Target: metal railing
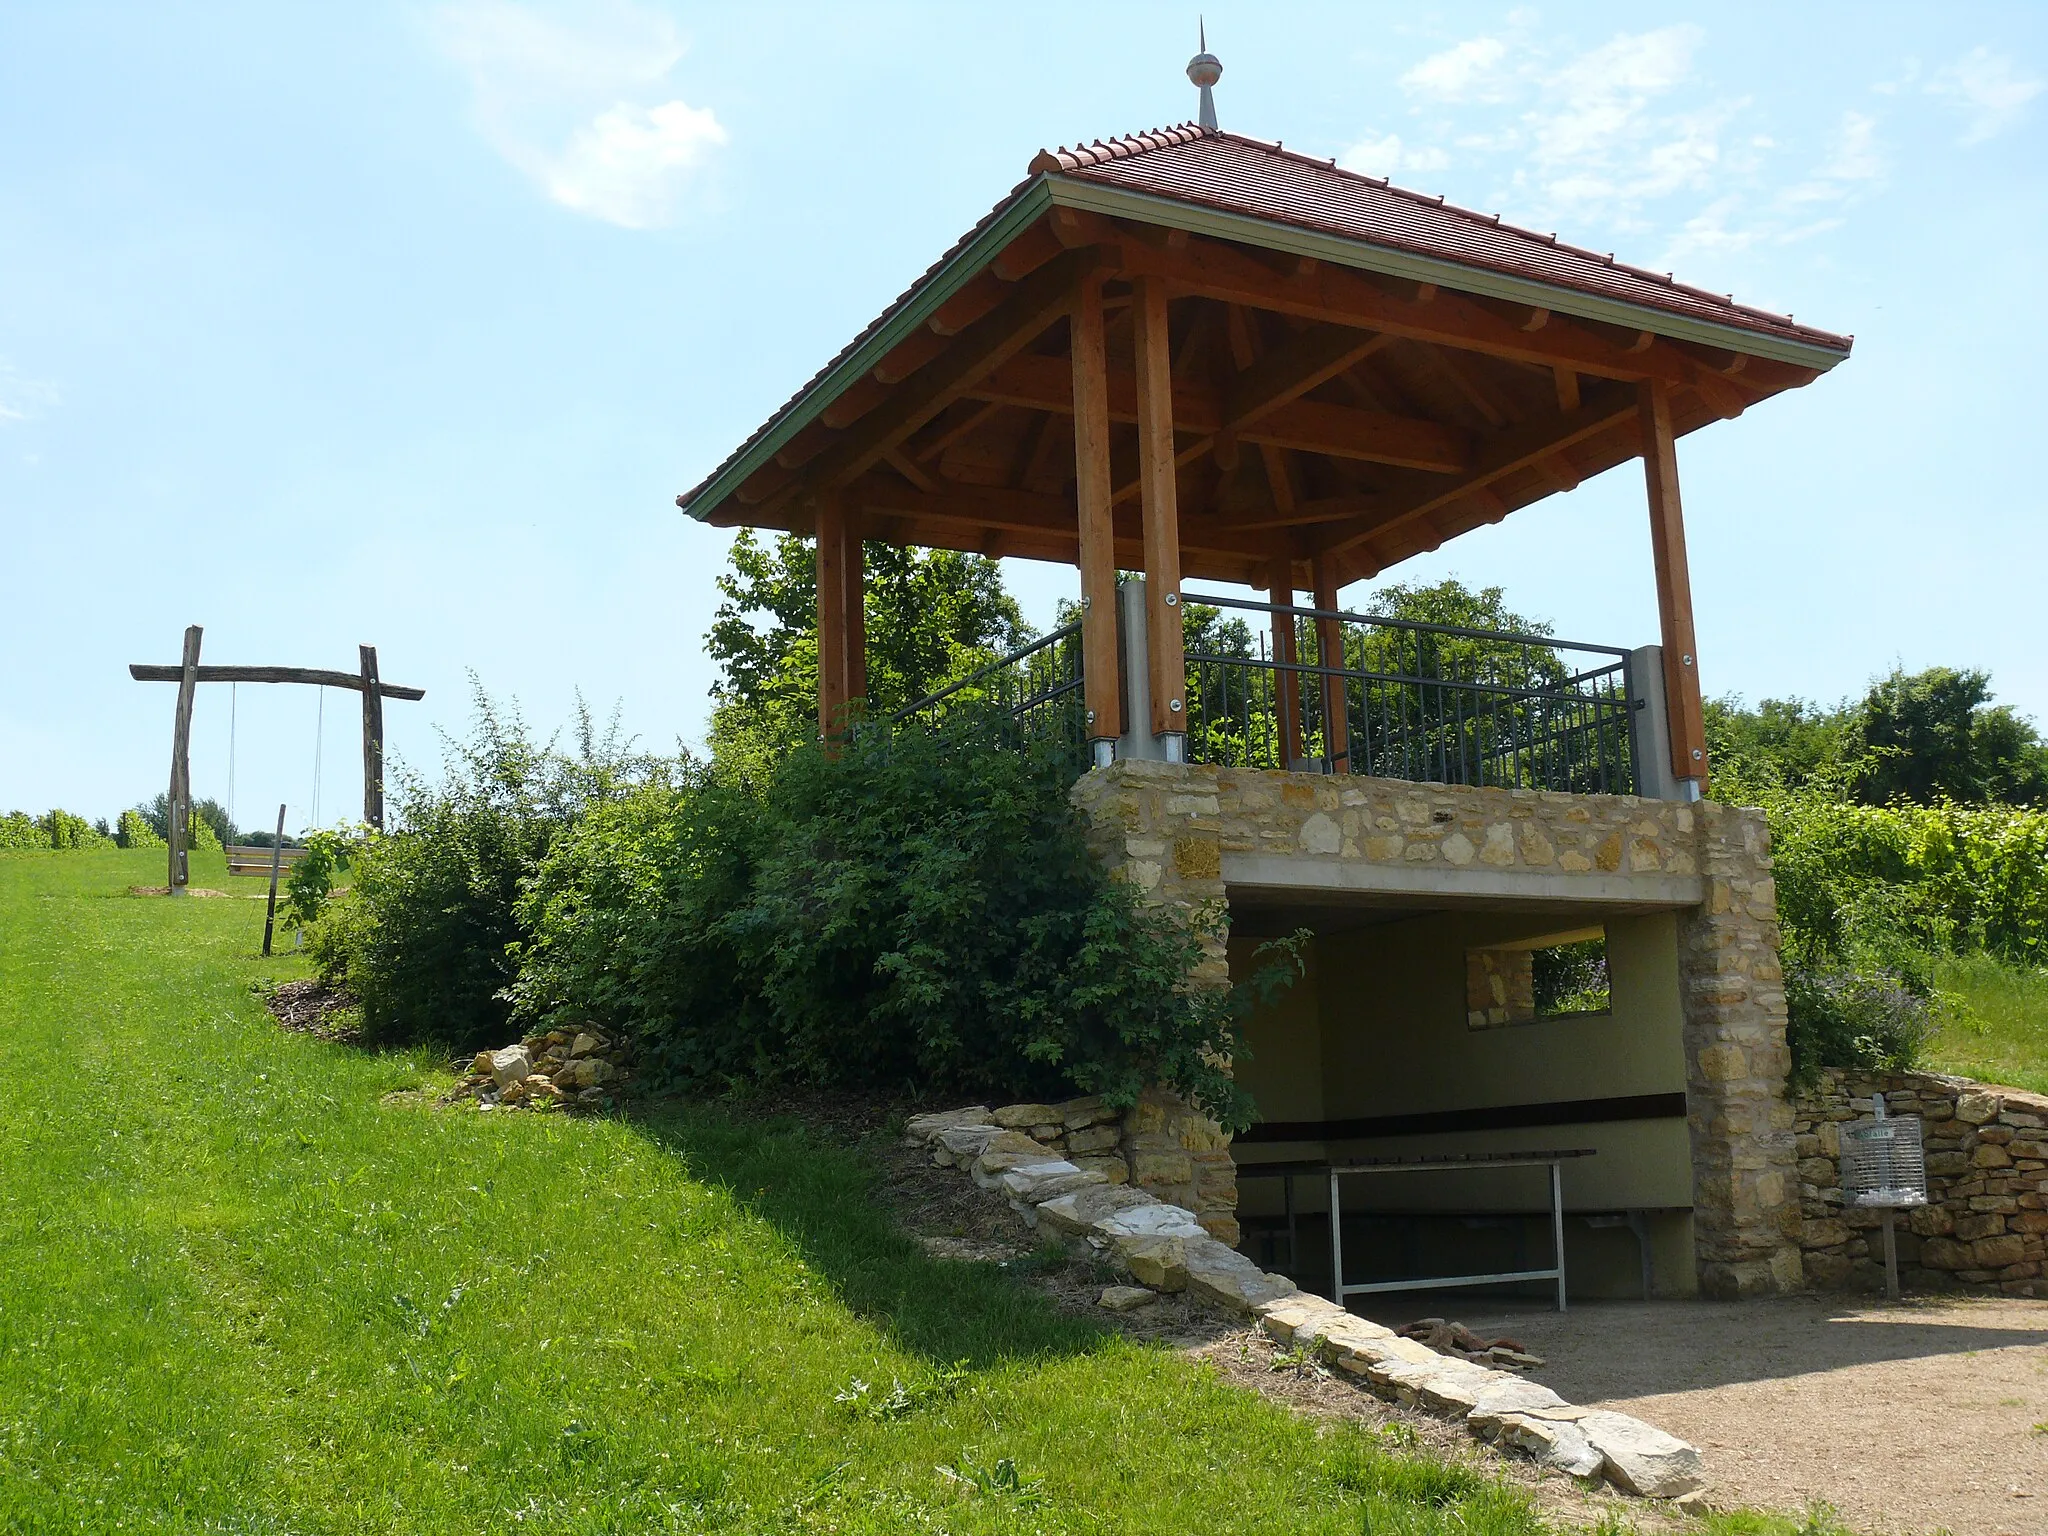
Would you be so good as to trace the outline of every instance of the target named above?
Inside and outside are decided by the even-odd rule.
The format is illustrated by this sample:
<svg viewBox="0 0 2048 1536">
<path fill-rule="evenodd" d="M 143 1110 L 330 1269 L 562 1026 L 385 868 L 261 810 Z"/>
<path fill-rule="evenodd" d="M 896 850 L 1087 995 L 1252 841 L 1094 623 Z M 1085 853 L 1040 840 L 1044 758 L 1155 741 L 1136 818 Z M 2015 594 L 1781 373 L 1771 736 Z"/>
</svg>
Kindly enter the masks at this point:
<svg viewBox="0 0 2048 1536">
<path fill-rule="evenodd" d="M 1049 633 L 889 717 L 892 725 L 913 721 L 935 726 L 951 709 L 971 703 L 983 707 L 998 723 L 1000 744 L 1012 747 L 1047 741 L 1073 758 L 1077 777 L 1088 765 L 1088 746 L 1083 693 L 1084 673 L 1080 622 L 1076 621 Z"/>
<path fill-rule="evenodd" d="M 1245 767 L 1300 767 L 1419 781 L 1602 793 L 1633 793 L 1627 650 L 1556 639 L 1189 593 L 1183 601 L 1216 611 L 1213 616 L 1183 607 L 1187 618 L 1187 760 Z M 1292 635 L 1293 655 L 1274 655 L 1273 619 Z M 1259 614 L 1265 622 L 1257 631 L 1232 614 Z M 1322 655 L 1324 637 L 1333 630 L 1329 657 Z"/>
</svg>

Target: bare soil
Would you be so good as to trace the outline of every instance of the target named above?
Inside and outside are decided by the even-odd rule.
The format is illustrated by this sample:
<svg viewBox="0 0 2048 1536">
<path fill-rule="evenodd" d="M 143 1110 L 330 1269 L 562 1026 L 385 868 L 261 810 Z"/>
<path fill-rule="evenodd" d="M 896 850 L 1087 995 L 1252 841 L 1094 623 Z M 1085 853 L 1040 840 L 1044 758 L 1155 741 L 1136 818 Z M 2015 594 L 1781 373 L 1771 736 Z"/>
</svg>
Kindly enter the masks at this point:
<svg viewBox="0 0 2048 1536">
<path fill-rule="evenodd" d="M 1859 1531 L 1964 1536 L 2048 1536 L 2048 1301 L 1999 1298 L 1931 1298 L 1890 1305 L 1861 1298 L 1802 1297 L 1744 1302 L 1587 1303 L 1565 1314 L 1471 1297 L 1440 1303 L 1479 1332 L 1513 1332 L 1548 1362 L 1532 1375 L 1572 1402 L 1631 1413 L 1696 1444 L 1706 1457 L 1714 1505 L 1793 1511 L 1823 1500 Z"/>
<path fill-rule="evenodd" d="M 355 1000 L 345 992 L 330 990 L 317 980 L 309 978 L 284 982 L 266 990 L 261 995 L 265 1006 L 284 1028 L 342 1044 L 361 1044 L 360 1014 L 355 1011 Z"/>
</svg>

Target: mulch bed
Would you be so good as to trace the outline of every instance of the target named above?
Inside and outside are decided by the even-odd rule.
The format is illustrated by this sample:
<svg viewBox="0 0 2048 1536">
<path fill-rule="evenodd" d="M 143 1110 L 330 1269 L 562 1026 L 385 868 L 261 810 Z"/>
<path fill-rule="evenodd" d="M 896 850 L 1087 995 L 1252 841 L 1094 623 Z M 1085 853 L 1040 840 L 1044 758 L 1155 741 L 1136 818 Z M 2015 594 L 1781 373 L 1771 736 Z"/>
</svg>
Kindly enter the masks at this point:
<svg viewBox="0 0 2048 1536">
<path fill-rule="evenodd" d="M 315 978 L 282 982 L 263 993 L 261 998 L 269 1011 L 285 1029 L 344 1044 L 360 1045 L 363 1039 L 360 1018 L 354 999 L 344 991 L 331 990 Z"/>
</svg>

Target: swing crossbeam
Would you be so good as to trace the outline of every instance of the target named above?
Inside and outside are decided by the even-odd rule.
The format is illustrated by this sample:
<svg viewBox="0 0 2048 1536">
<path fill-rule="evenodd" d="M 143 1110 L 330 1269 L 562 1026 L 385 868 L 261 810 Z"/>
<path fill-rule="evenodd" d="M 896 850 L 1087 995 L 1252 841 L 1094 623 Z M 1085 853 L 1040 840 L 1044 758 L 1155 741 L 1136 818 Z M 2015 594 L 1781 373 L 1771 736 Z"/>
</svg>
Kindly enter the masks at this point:
<svg viewBox="0 0 2048 1536">
<path fill-rule="evenodd" d="M 360 672 L 354 673 L 322 669 L 255 665 L 199 665 L 202 628 L 193 624 L 185 632 L 181 665 L 131 664 L 129 670 L 135 681 L 178 683 L 169 801 L 169 894 L 182 896 L 189 884 L 189 827 L 191 808 L 189 761 L 190 726 L 196 685 L 202 682 L 303 684 L 352 690 L 363 695 L 364 822 L 380 831 L 383 824 L 383 699 L 423 700 L 425 690 L 381 681 L 374 646 L 360 646 Z"/>
<path fill-rule="evenodd" d="M 203 665 L 194 668 L 195 682 L 299 683 L 362 691 L 365 680 L 358 674 L 331 670 L 288 667 L 225 665 Z M 182 682 L 183 669 L 177 665 L 131 664 L 129 670 L 133 679 L 143 681 Z M 377 690 L 382 697 L 416 701 L 424 698 L 425 690 L 378 681 Z"/>
</svg>

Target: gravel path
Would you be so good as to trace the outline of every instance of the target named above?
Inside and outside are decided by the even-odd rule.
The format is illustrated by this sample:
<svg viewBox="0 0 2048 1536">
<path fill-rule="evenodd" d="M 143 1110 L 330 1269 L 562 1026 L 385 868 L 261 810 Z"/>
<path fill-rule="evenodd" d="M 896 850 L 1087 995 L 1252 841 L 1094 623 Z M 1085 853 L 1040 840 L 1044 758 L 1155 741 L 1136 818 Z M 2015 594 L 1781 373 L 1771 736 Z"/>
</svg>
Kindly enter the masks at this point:
<svg viewBox="0 0 2048 1536">
<path fill-rule="evenodd" d="M 1952 1532 L 1954 1536 L 2048 1536 L 2048 1302 L 1998 1299 L 1928 1299 L 1894 1307 L 1846 1299 L 1800 1298 L 1739 1303 L 1587 1303 L 1564 1315 L 1467 1297 L 1438 1305 L 1480 1332 L 1513 1333 L 1549 1363 L 1531 1374 L 1573 1403 L 1626 1410 L 1694 1443 L 1705 1453 L 1715 1502 L 1792 1511 L 1823 1499 L 1859 1530 L 1892 1533 Z M 1381 1321 L 1407 1321 L 1419 1303 L 1403 1298 L 1404 1315 L 1376 1308 Z"/>
</svg>

